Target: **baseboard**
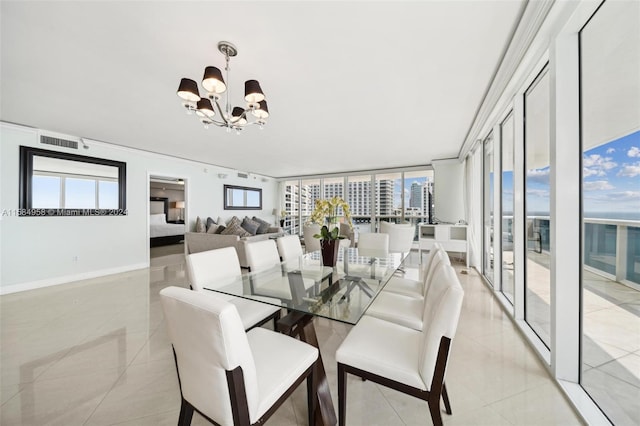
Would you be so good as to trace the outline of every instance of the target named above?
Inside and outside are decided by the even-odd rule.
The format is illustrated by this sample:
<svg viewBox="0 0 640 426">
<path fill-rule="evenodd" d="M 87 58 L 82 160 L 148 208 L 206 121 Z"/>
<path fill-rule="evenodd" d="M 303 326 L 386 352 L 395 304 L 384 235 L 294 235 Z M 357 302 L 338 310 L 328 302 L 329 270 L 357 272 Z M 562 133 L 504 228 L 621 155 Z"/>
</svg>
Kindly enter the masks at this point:
<svg viewBox="0 0 640 426">
<path fill-rule="evenodd" d="M 149 267 L 149 262 L 113 268 L 105 269 L 64 276 L 41 280 L 27 282 L 11 285 L 4 287 L 0 287 L 0 295 L 4 295 L 31 290 L 43 288 L 72 282 L 100 277 L 147 268 Z"/>
</svg>

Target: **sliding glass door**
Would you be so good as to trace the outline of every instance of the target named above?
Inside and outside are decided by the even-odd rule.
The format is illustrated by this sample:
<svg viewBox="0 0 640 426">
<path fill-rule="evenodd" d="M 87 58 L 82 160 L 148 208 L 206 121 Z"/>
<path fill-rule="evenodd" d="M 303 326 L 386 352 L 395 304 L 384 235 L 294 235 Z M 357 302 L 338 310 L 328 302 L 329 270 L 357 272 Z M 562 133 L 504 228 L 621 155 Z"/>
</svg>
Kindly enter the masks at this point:
<svg viewBox="0 0 640 426">
<path fill-rule="evenodd" d="M 581 289 L 582 300 L 581 385 L 614 424 L 638 424 L 640 420 L 640 285 L 640 25 L 640 1 L 621 2 L 607 1 L 600 7 L 580 32 L 582 175 L 582 221 L 583 263 Z"/>
<path fill-rule="evenodd" d="M 514 255 L 514 247 L 515 237 L 517 234 L 514 225 L 514 177 L 514 119 L 513 114 L 511 111 L 500 125 L 501 139 L 501 200 L 502 234 L 501 242 L 502 258 L 502 274 L 501 291 L 512 304 L 514 303 L 514 276 L 515 272 Z"/>
<path fill-rule="evenodd" d="M 483 154 L 484 158 L 483 163 L 484 198 L 483 205 L 483 239 L 484 243 L 483 258 L 483 273 L 487 280 L 493 285 L 494 283 L 494 192 L 494 149 L 493 134 L 489 134 L 483 144 Z"/>
<path fill-rule="evenodd" d="M 550 303 L 551 292 L 550 283 L 550 222 L 550 136 L 549 122 L 550 112 L 549 77 L 548 66 L 545 66 L 526 91 L 524 95 L 525 123 L 525 216 L 526 257 L 525 276 L 525 320 L 546 346 L 550 348 L 550 330 L 551 326 Z"/>
</svg>

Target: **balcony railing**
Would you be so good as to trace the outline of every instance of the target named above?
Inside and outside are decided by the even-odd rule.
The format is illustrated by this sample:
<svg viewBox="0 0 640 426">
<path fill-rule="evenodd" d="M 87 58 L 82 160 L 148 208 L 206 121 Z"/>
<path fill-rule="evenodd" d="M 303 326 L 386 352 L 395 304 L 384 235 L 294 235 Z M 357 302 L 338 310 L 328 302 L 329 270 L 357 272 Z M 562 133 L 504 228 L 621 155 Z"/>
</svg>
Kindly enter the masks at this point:
<svg viewBox="0 0 640 426">
<path fill-rule="evenodd" d="M 590 271 L 640 290 L 640 221 L 593 218 L 585 218 L 583 235 L 584 243 L 584 265 Z M 548 216 L 527 216 L 527 249 L 543 252 L 550 252 L 550 224 Z M 512 217 L 503 215 L 503 243 L 513 242 L 510 236 L 512 226 Z"/>
</svg>

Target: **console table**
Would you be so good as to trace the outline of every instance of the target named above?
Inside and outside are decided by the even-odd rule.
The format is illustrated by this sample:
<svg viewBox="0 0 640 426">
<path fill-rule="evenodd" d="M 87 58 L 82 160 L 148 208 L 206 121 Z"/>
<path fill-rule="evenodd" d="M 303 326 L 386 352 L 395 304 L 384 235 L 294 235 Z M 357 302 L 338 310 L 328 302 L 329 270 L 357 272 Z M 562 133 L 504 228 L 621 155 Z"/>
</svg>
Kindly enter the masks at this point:
<svg viewBox="0 0 640 426">
<path fill-rule="evenodd" d="M 439 243 L 446 252 L 456 252 L 465 253 L 466 266 L 469 267 L 469 256 L 468 229 L 468 225 L 454 225 L 440 224 L 436 225 L 432 224 L 421 223 L 418 225 L 419 247 L 419 257 L 421 260 L 421 252 L 423 249 L 430 250 L 435 242 Z"/>
</svg>

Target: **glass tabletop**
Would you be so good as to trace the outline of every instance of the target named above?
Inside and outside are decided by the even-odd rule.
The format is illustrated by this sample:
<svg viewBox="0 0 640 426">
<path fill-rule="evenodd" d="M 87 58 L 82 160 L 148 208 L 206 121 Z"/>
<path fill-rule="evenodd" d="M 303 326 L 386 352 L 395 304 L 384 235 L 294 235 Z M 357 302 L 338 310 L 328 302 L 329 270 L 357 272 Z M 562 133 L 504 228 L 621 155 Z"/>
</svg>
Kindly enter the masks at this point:
<svg viewBox="0 0 640 426">
<path fill-rule="evenodd" d="M 345 248 L 340 250 L 336 267 L 327 267 L 322 265 L 320 251 L 306 254 L 294 260 L 284 262 L 266 270 L 247 273 L 235 278 L 205 285 L 205 289 L 273 305 L 285 307 L 292 310 L 353 324 L 357 322 L 377 295 L 406 258 L 407 253 L 390 253 L 381 251 L 361 250 L 354 248 Z"/>
</svg>

